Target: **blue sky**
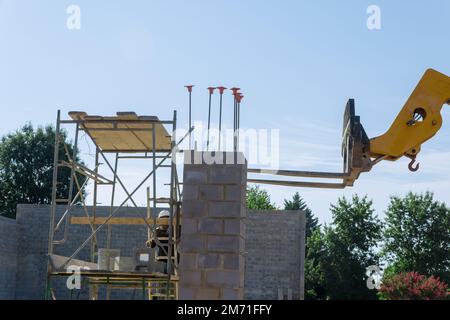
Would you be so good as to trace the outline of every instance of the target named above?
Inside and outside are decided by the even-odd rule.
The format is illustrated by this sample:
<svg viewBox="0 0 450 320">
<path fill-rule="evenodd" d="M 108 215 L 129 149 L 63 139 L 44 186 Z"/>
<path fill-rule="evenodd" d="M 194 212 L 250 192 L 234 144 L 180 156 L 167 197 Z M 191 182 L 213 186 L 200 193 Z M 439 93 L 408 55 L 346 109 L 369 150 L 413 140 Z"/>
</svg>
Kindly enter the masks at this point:
<svg viewBox="0 0 450 320">
<path fill-rule="evenodd" d="M 280 128 L 281 168 L 286 169 L 311 170 L 338 170 L 342 167 L 339 148 L 343 108 L 348 98 L 355 98 L 357 110 L 370 137 L 381 134 L 387 129 L 426 69 L 431 67 L 450 75 L 450 50 L 448 18 L 450 11 L 450 2 L 443 0 L 419 1 L 330 1 L 255 1 L 216 0 L 170 1 L 166 0 L 126 1 L 0 0 L 0 136 L 12 131 L 29 121 L 36 125 L 53 124 L 58 107 L 65 114 L 71 110 L 82 110 L 92 114 L 109 115 L 118 111 L 129 110 L 170 119 L 174 107 L 178 110 L 180 123 L 187 124 L 187 100 L 184 84 L 195 84 L 194 101 L 194 119 L 206 121 L 207 101 L 206 87 L 220 85 L 241 87 L 246 95 L 241 122 L 244 128 Z M 411 190 L 417 192 L 434 191 L 437 199 L 450 203 L 448 191 L 450 187 L 450 125 L 446 125 L 450 112 L 444 106 L 444 127 L 433 140 L 424 145 L 419 158 L 422 168 L 414 175 L 407 170 L 407 160 L 380 164 L 370 173 L 363 175 L 354 187 L 343 191 L 298 189 L 322 221 L 330 221 L 329 205 L 342 195 L 367 194 L 373 199 L 377 211 L 381 216 L 391 194 L 402 195 Z M 371 31 L 366 28 L 367 8 L 371 3 L 381 8 L 382 29 Z M 81 30 L 66 29 L 67 8 L 72 3 L 81 8 Z M 283 187 L 267 187 L 274 201 L 279 204 L 297 190 Z M 138 178 L 130 165 L 124 172 L 131 180 Z M 231 124 L 231 109 L 227 108 L 226 121 Z"/>
</svg>

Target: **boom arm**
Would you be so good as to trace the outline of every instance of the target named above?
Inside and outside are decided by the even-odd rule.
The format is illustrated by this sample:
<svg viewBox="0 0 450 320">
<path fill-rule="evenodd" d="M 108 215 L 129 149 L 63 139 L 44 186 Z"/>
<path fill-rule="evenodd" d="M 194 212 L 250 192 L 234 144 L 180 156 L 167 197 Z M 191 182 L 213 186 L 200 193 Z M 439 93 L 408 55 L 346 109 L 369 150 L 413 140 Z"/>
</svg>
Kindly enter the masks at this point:
<svg viewBox="0 0 450 320">
<path fill-rule="evenodd" d="M 328 188 L 344 188 L 348 186 L 352 186 L 359 177 L 361 173 L 370 171 L 376 164 L 383 160 L 395 161 L 404 156 L 413 159 L 408 168 L 412 171 L 418 171 L 418 166 L 414 167 L 416 156 L 420 152 L 422 144 L 431 138 L 438 132 L 442 125 L 441 111 L 444 104 L 450 104 L 450 77 L 431 69 L 428 69 L 387 132 L 380 136 L 369 139 L 360 121 L 360 117 L 355 114 L 355 104 L 353 99 L 349 100 L 345 109 L 342 148 L 342 153 L 344 161 L 344 168 L 343 173 L 311 172 L 305 171 L 279 170 L 248 169 L 249 173 L 269 174 L 283 176 L 330 179 L 340 179 L 342 183 L 324 183 L 300 181 L 285 181 L 254 179 L 248 179 L 248 182 L 299 187 Z"/>
<path fill-rule="evenodd" d="M 450 102 L 450 77 L 447 76 L 432 69 L 428 69 L 408 100 L 387 132 L 381 136 L 370 139 L 370 156 L 376 158 L 384 155 L 386 160 L 396 160 L 403 156 L 405 156 L 415 159 L 421 148 L 421 144 L 425 142 L 434 136 L 438 132 L 442 125 L 442 121 L 441 110 L 443 105 Z"/>
</svg>

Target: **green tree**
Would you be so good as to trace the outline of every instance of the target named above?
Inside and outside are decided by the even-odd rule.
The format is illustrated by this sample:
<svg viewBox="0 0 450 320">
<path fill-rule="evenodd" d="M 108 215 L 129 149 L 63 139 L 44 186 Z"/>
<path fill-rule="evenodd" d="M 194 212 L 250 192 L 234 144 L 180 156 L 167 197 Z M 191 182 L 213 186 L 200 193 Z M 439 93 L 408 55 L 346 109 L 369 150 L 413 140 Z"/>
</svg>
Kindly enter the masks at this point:
<svg viewBox="0 0 450 320">
<path fill-rule="evenodd" d="M 1 138 L 0 145 L 0 212 L 7 217 L 15 217 L 17 204 L 49 204 L 51 200 L 52 181 L 54 150 L 55 130 L 50 126 L 34 129 L 30 123 L 20 129 Z M 59 170 L 58 182 L 62 183 L 58 187 L 58 198 L 67 198 L 68 194 L 70 175 L 70 169 L 67 168 Z M 63 131 L 60 138 L 68 144 L 68 150 L 72 156 L 73 146 L 67 142 L 66 133 Z M 67 160 L 62 142 L 60 145 L 59 156 L 61 160 Z M 84 177 L 79 177 L 80 184 L 84 182 Z"/>
<path fill-rule="evenodd" d="M 383 250 L 383 255 L 389 263 L 388 273 L 397 273 L 414 271 L 429 276 L 438 276 L 449 284 L 450 282 L 450 210 L 445 204 L 434 200 L 432 193 L 428 192 L 424 194 L 408 193 L 404 198 L 392 197 L 386 213 L 385 223 L 386 225 L 384 232 L 385 244 Z"/>
<path fill-rule="evenodd" d="M 307 277 L 311 290 L 310 295 L 316 294 L 316 298 L 343 299 L 376 299 L 376 292 L 368 289 L 366 281 L 366 270 L 368 266 L 379 265 L 379 259 L 376 249 L 381 238 L 382 228 L 380 220 L 375 216 L 372 204 L 366 197 L 361 198 L 354 194 L 350 202 L 345 198 L 339 199 L 337 204 L 331 206 L 332 218 L 331 225 L 315 232 L 308 243 L 309 247 L 308 257 L 309 263 L 306 270 L 312 273 Z"/>
<path fill-rule="evenodd" d="M 309 239 L 312 234 L 319 226 L 318 222 L 318 218 L 314 217 L 312 212 L 298 192 L 296 192 L 291 200 L 284 199 L 284 210 L 300 210 L 305 212 L 306 216 L 306 239 Z"/>
<path fill-rule="evenodd" d="M 247 206 L 249 209 L 258 210 L 275 210 L 276 208 L 275 204 L 272 204 L 268 193 L 266 190 L 262 189 L 261 190 L 259 186 L 250 186 L 247 191 Z"/>
<path fill-rule="evenodd" d="M 319 225 L 307 240 L 307 246 L 308 250 L 306 255 L 305 264 L 305 298 L 308 300 L 322 300 L 327 298 L 326 284 L 324 276 L 325 276 L 321 268 L 321 263 L 325 253 L 325 241 L 324 234 Z"/>
</svg>

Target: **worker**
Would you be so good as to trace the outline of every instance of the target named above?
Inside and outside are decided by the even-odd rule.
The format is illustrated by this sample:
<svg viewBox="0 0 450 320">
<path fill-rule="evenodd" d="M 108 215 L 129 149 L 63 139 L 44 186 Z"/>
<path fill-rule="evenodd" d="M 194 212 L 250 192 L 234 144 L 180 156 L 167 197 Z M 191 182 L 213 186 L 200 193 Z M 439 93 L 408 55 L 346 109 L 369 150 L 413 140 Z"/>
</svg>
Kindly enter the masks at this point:
<svg viewBox="0 0 450 320">
<path fill-rule="evenodd" d="M 169 224 L 170 212 L 166 210 L 162 210 L 158 215 L 158 220 L 160 223 L 156 228 L 154 237 L 150 243 L 150 247 L 153 248 L 157 247 L 156 250 L 156 256 L 155 261 L 160 261 L 165 262 L 164 273 L 167 273 L 168 252 L 169 232 Z M 179 260 L 179 257 L 177 253 L 174 249 L 174 246 L 172 246 L 172 257 L 177 257 L 177 260 Z M 161 245 L 158 245 L 155 239 L 156 236 Z M 163 224 L 161 220 L 165 220 Z"/>
<path fill-rule="evenodd" d="M 158 225 L 156 229 L 155 236 L 164 247 L 165 251 L 169 247 L 167 246 L 169 237 L 168 223 L 164 223 L 159 225 Z M 162 210 L 158 215 L 158 221 L 161 221 L 163 219 L 169 219 L 170 215 L 169 211 L 165 210 Z M 156 256 L 158 261 L 158 257 L 167 257 L 167 254 L 166 254 L 161 246 L 158 246 L 157 250 L 157 254 Z M 157 244 L 155 239 L 152 239 L 151 242 L 150 247 L 154 249 L 157 245 Z"/>
</svg>

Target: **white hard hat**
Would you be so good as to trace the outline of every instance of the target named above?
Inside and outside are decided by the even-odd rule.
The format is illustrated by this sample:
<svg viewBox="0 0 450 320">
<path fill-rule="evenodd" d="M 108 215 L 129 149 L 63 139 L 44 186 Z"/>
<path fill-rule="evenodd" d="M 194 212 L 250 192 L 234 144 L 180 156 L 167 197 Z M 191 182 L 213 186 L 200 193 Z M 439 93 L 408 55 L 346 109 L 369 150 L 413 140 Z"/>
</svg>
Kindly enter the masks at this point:
<svg viewBox="0 0 450 320">
<path fill-rule="evenodd" d="M 170 216 L 170 212 L 167 210 L 162 210 L 160 213 L 159 211 L 158 218 L 169 218 Z"/>
</svg>

